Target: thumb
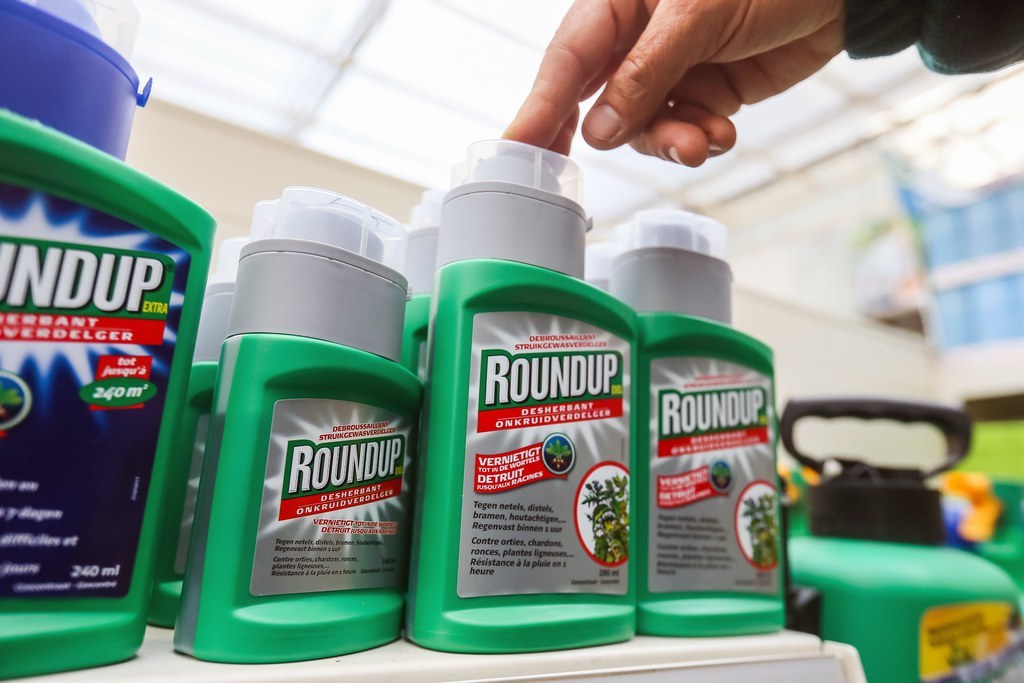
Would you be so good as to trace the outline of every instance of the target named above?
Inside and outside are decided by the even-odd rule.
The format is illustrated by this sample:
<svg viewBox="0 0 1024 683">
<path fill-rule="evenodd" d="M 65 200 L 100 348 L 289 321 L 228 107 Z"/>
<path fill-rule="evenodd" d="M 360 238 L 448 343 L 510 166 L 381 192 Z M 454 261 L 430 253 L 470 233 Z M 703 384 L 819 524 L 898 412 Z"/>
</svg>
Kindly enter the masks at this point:
<svg viewBox="0 0 1024 683">
<path fill-rule="evenodd" d="M 696 2 L 661 0 L 644 31 L 608 81 L 603 91 L 583 123 L 583 136 L 590 145 L 598 149 L 611 149 L 629 141 L 646 128 L 663 108 L 668 93 L 690 67 L 702 61 L 714 49 L 708 44 L 711 36 L 722 34 L 721 27 L 711 26 L 718 16 L 725 20 L 724 13 L 706 11 L 704 3 Z"/>
</svg>

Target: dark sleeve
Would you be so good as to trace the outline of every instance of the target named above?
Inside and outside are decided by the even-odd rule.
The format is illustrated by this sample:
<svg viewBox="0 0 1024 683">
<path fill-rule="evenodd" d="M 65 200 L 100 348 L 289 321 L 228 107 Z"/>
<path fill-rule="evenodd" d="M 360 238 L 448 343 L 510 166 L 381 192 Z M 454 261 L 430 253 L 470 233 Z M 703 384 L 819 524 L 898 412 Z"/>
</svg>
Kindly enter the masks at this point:
<svg viewBox="0 0 1024 683">
<path fill-rule="evenodd" d="M 893 54 L 916 44 L 927 67 L 939 73 L 954 74 L 992 71 L 1024 59 L 1024 0 L 846 0 L 845 40 L 847 52 L 854 58 L 866 58 Z"/>
</svg>

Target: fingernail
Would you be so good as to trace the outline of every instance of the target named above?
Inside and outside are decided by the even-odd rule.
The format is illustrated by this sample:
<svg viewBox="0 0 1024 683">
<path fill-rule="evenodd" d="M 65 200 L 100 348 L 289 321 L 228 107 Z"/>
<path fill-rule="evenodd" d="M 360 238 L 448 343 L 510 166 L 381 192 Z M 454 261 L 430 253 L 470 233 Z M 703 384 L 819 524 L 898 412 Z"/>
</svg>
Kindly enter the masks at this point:
<svg viewBox="0 0 1024 683">
<path fill-rule="evenodd" d="M 610 141 L 614 139 L 622 127 L 622 120 L 618 113 L 608 104 L 602 104 L 593 108 L 586 118 L 585 125 L 586 131 L 591 137 L 603 141 Z"/>
<path fill-rule="evenodd" d="M 667 151 L 667 155 L 675 162 L 679 164 L 683 163 L 679 154 L 677 150 L 673 147 L 669 147 Z"/>
<path fill-rule="evenodd" d="M 715 143 L 710 143 L 708 148 L 710 154 L 715 155 L 725 152 L 726 150 L 719 145 Z"/>
</svg>

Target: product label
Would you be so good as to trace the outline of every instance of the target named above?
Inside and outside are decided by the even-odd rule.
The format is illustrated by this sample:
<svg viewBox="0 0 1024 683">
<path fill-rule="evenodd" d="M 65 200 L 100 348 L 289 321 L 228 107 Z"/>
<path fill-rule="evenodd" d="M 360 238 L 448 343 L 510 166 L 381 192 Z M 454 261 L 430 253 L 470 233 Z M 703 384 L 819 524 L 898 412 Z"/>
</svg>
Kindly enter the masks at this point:
<svg viewBox="0 0 1024 683">
<path fill-rule="evenodd" d="M 536 313 L 496 312 L 477 314 L 474 318 L 458 582 L 460 597 L 545 593 L 586 593 L 625 594 L 628 586 L 629 502 L 629 414 L 630 348 L 627 341 L 599 328 L 572 319 Z"/>
<path fill-rule="evenodd" d="M 196 424 L 196 433 L 194 438 L 187 485 L 179 528 L 179 533 L 174 564 L 174 571 L 179 574 L 184 574 L 187 562 L 187 557 L 195 511 L 206 443 L 211 416 L 207 413 L 198 417 Z"/>
<path fill-rule="evenodd" d="M 405 476 L 411 462 L 411 419 L 383 409 L 352 402 L 320 399 L 279 400 L 274 408 L 264 490 L 250 589 L 254 596 L 400 586 L 404 580 L 409 526 L 409 478 Z"/>
<path fill-rule="evenodd" d="M 648 587 L 651 592 L 702 591 L 734 591 L 752 593 L 775 593 L 779 591 L 778 567 L 780 534 L 774 468 L 772 390 L 770 378 L 739 365 L 720 360 L 691 357 L 671 357 L 651 361 L 650 424 L 650 471 L 649 510 L 650 527 Z"/>
<path fill-rule="evenodd" d="M 922 683 L 1014 683 L 1024 680 L 1024 635 L 1022 631 L 1020 613 L 1014 605 L 1001 602 L 980 602 L 948 605 L 927 609 L 920 622 L 920 679 Z"/>
<path fill-rule="evenodd" d="M 0 597 L 123 596 L 129 590 L 157 443 L 190 260 L 182 249 L 118 218 L 55 197 L 0 183 L 0 521 Z"/>
</svg>

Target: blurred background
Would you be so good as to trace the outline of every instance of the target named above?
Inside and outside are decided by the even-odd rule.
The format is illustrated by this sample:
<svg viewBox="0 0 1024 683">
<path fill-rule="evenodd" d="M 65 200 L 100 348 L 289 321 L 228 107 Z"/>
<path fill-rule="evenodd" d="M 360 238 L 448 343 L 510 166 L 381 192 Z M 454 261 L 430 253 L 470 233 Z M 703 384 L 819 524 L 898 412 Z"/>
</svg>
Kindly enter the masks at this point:
<svg viewBox="0 0 1024 683">
<path fill-rule="evenodd" d="M 794 394 L 893 394 L 965 402 L 979 424 L 968 468 L 1024 476 L 1024 68 L 1014 67 L 990 74 L 950 77 L 929 73 L 913 49 L 893 57 L 854 62 L 842 54 L 815 76 L 770 101 L 744 108 L 735 119 L 740 139 L 735 150 L 694 170 L 647 158 L 626 149 L 597 153 L 578 139 L 572 154 L 583 168 L 586 207 L 595 218 L 591 241 L 609 240 L 612 229 L 640 208 L 680 207 L 708 214 L 730 228 L 737 326 L 772 345 L 777 355 L 779 405 Z M 301 0 L 135 0 L 143 18 L 133 61 L 141 76 L 154 78 L 153 99 L 137 116 L 127 162 L 197 199 L 219 219 L 219 239 L 247 234 L 252 204 L 294 184 L 322 186 L 356 197 L 404 220 L 424 188 L 448 186 L 450 168 L 473 140 L 498 137 L 528 91 L 543 51 L 570 3 L 566 0 Z M 933 435 L 907 430 L 878 433 L 867 449 L 912 461 L 923 450 L 939 455 Z M 844 442 L 834 425 L 818 442 L 825 452 Z M 814 449 L 815 434 L 803 438 Z"/>
</svg>

